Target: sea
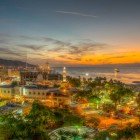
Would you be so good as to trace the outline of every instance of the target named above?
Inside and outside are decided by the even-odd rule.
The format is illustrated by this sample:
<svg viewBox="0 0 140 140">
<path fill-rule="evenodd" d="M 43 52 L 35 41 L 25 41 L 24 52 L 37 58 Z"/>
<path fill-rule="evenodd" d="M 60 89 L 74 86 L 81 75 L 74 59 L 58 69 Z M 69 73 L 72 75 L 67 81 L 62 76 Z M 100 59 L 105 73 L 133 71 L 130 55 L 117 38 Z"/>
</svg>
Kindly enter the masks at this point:
<svg viewBox="0 0 140 140">
<path fill-rule="evenodd" d="M 88 78 L 92 77 L 90 78 L 101 77 L 106 77 L 108 79 L 114 79 L 119 80 L 125 83 L 130 84 L 136 82 L 136 83 L 138 82 L 139 84 L 140 80 L 140 65 L 136 66 L 131 66 L 132 65 L 128 66 L 117 66 L 119 67 L 113 66 L 96 66 L 88 67 L 90 66 L 86 67 L 66 67 L 67 73 L 67 75 L 75 77 L 79 77 L 79 76 Z M 55 68 L 55 71 L 59 73 L 62 73 L 63 69 L 62 67 L 57 67 L 59 68 Z M 115 69 L 119 70 L 119 73 L 118 71 L 116 75 Z"/>
</svg>

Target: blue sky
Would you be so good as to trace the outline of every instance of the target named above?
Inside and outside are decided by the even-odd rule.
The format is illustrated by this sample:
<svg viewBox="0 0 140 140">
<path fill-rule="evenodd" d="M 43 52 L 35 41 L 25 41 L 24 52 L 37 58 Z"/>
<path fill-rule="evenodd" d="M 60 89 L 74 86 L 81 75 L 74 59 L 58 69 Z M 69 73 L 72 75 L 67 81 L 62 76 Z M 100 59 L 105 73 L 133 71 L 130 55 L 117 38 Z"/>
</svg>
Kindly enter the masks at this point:
<svg viewBox="0 0 140 140">
<path fill-rule="evenodd" d="M 19 59 L 24 60 L 26 56 L 26 52 L 28 53 L 29 61 L 32 63 L 41 63 L 48 60 L 55 65 L 66 64 L 73 65 L 90 64 L 88 65 L 97 64 L 108 64 L 119 63 L 123 59 L 122 63 L 139 63 L 140 61 L 138 57 L 140 50 L 140 40 L 139 42 L 140 34 L 140 0 L 0 0 L 0 52 L 2 58 L 13 59 Z M 107 60 L 110 58 L 108 62 Z"/>
</svg>

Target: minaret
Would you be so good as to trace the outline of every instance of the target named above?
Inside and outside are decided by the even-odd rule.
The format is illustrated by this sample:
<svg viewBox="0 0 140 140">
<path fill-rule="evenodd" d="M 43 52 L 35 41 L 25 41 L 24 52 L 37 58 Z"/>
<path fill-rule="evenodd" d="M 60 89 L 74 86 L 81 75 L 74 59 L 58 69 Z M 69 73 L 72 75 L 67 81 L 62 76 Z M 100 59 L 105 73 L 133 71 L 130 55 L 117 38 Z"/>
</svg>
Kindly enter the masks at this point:
<svg viewBox="0 0 140 140">
<path fill-rule="evenodd" d="M 67 77 L 66 67 L 64 67 L 63 70 L 63 82 L 66 82 L 66 75 Z"/>
</svg>

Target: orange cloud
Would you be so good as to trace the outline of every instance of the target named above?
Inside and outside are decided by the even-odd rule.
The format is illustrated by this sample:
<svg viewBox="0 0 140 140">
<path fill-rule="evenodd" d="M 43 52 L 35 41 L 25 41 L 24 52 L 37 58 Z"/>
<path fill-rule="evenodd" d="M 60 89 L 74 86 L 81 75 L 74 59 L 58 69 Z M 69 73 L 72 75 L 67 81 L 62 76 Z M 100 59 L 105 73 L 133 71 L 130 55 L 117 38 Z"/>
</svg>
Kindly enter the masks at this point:
<svg viewBox="0 0 140 140">
<path fill-rule="evenodd" d="M 96 65 L 97 64 L 121 64 L 136 63 L 140 63 L 140 52 L 127 52 L 125 53 L 121 53 L 117 54 L 119 53 L 113 54 L 101 54 L 91 55 L 87 55 L 83 56 L 82 61 L 81 60 L 82 64 Z"/>
</svg>

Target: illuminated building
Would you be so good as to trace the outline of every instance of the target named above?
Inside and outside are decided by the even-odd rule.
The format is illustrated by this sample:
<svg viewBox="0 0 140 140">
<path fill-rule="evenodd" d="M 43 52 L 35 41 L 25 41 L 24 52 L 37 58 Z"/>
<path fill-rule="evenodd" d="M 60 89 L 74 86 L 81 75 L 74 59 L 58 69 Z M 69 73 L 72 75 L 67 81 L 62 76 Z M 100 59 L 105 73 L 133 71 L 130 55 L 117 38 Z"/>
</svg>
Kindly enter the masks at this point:
<svg viewBox="0 0 140 140">
<path fill-rule="evenodd" d="M 5 80 L 8 76 L 8 71 L 6 67 L 2 66 L 0 66 L 0 76 L 1 82 Z"/>
<path fill-rule="evenodd" d="M 17 69 L 8 69 L 8 77 L 20 77 L 20 71 Z"/>
<path fill-rule="evenodd" d="M 55 107 L 66 106 L 70 104 L 71 102 L 71 93 L 70 89 L 65 87 L 64 89 L 57 87 L 61 87 L 61 85 L 66 84 L 67 84 L 66 79 L 67 74 L 66 69 L 64 66 L 62 74 L 56 73 L 49 67 L 48 63 L 46 63 L 46 64 L 35 69 L 25 69 L 20 71 L 20 85 L 16 86 L 12 85 L 4 85 L 4 84 L 0 86 L 0 96 L 1 98 L 14 99 L 12 100 L 21 99 L 23 101 L 27 100 L 32 102 L 37 99 L 37 100 L 41 100 L 43 102 L 48 106 Z M 8 72 L 9 76 L 18 76 L 18 71 L 16 71 L 13 69 L 9 69 Z M 12 78 L 11 81 L 12 83 Z"/>
<path fill-rule="evenodd" d="M 20 72 L 21 84 L 22 85 L 26 85 L 28 83 L 35 83 L 40 82 L 44 83 L 43 82 L 45 83 L 49 81 L 58 81 L 62 79 L 62 75 L 58 73 L 55 73 L 50 67 L 48 63 L 47 64 L 40 66 L 35 70 L 24 70 Z"/>
<path fill-rule="evenodd" d="M 0 97 L 2 98 L 11 99 L 17 96 L 21 96 L 22 95 L 21 91 L 21 87 L 15 87 L 11 85 L 2 85 L 4 86 L 0 86 Z"/>
<path fill-rule="evenodd" d="M 21 71 L 20 75 L 21 79 L 21 85 L 27 85 L 25 84 L 30 82 L 33 83 L 43 81 L 59 80 L 63 79 L 60 77 L 62 77 L 61 74 L 56 74 L 58 73 L 54 74 L 56 73 L 53 74 L 53 73 L 48 74 L 47 72 L 31 71 Z"/>
<path fill-rule="evenodd" d="M 42 72 L 47 72 L 48 74 L 52 72 L 51 66 L 50 68 L 48 61 L 47 63 L 46 63 L 43 65 L 38 66 L 38 70 Z"/>
<path fill-rule="evenodd" d="M 64 94 L 62 91 L 57 88 L 42 87 L 33 85 L 31 86 L 19 86 L 17 87 L 5 85 L 4 86 L 0 86 L 0 98 L 9 99 L 18 99 L 27 100 L 33 102 L 35 100 L 39 100 L 43 102 L 48 106 L 53 107 L 57 107 L 69 105 L 71 102 L 71 98 L 70 94 Z M 72 91 L 68 92 L 70 93 Z"/>
<path fill-rule="evenodd" d="M 49 88 L 45 87 L 31 86 L 25 86 L 23 89 L 23 96 L 25 99 L 32 100 L 38 99 L 39 100 L 44 101 L 47 106 L 53 106 L 51 107 L 55 106 L 68 105 L 71 103 L 71 97 L 68 95 L 63 94 L 63 92 L 57 88 Z"/>
</svg>

